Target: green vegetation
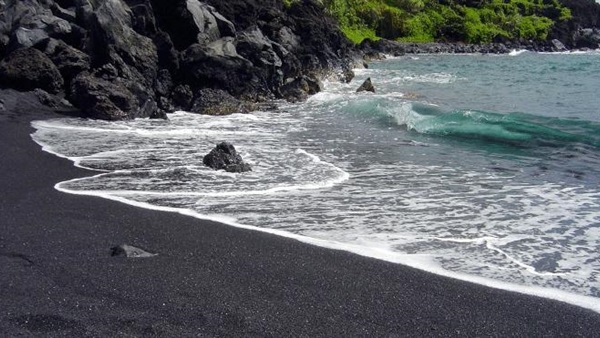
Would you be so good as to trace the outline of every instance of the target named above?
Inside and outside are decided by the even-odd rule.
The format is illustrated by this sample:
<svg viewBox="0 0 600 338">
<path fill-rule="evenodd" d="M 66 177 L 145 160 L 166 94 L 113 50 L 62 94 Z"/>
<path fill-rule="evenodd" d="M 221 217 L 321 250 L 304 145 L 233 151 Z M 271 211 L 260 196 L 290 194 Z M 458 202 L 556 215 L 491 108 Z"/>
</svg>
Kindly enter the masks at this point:
<svg viewBox="0 0 600 338">
<path fill-rule="evenodd" d="M 554 23 L 571 19 L 571 14 L 569 9 L 559 4 L 558 0 L 353 0 L 321 0 L 326 10 L 338 20 L 342 30 L 353 42 L 358 43 L 367 38 L 374 39 L 383 38 L 414 42 L 451 41 L 462 41 L 472 43 L 485 43 L 512 40 L 545 40 Z M 283 0 L 288 6 L 293 0 Z"/>
</svg>

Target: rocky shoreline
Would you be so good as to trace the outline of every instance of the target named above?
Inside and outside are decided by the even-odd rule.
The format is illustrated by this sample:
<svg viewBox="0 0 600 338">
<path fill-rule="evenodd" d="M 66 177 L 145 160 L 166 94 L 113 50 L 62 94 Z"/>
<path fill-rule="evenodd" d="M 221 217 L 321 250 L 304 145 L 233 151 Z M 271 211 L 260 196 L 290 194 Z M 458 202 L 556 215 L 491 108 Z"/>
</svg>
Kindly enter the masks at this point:
<svg viewBox="0 0 600 338">
<path fill-rule="evenodd" d="M 557 39 L 547 42 L 512 42 L 475 45 L 460 43 L 404 43 L 386 40 L 366 40 L 359 46 L 353 45 L 343 34 L 334 20 L 326 15 L 316 0 L 307 0 L 286 6 L 282 1 L 254 0 L 219 1 L 179 0 L 170 1 L 158 0 L 0 0 L 0 86 L 25 91 L 35 90 L 40 100 L 50 106 L 71 105 L 84 117 L 109 120 L 131 119 L 140 117 L 167 118 L 167 113 L 178 110 L 217 115 L 261 109 L 277 109 L 273 104 L 260 104 L 276 99 L 301 101 L 321 90 L 321 80 L 326 77 L 348 82 L 353 78 L 352 68 L 366 66 L 365 60 L 379 59 L 386 55 L 446 53 L 505 53 L 522 49 L 537 51 L 566 51 L 567 47 Z M 600 31 L 594 28 L 586 29 L 577 28 L 568 39 L 569 46 L 597 46 L 600 42 Z"/>
<path fill-rule="evenodd" d="M 351 76 L 351 61 L 356 53 L 352 45 L 342 34 L 333 20 L 325 16 L 316 2 L 308 1 L 287 7 L 278 1 L 209 1 L 187 0 L 168 1 L 156 0 L 110 0 L 104 1 L 80 0 L 7 0 L 0 3 L 0 85 L 25 91 L 39 89 L 66 99 L 83 113 L 85 117 L 113 120 L 141 117 L 166 117 L 166 113 L 175 110 L 207 112 L 206 102 L 225 100 L 230 108 L 273 99 L 301 100 L 320 89 L 319 79 L 327 75 Z M 219 113 L 228 113 L 218 108 Z"/>
<path fill-rule="evenodd" d="M 485 44 L 447 43 L 440 42 L 432 43 L 417 43 L 399 42 L 381 39 L 377 41 L 367 40 L 363 41 L 359 47 L 366 59 L 378 58 L 380 54 L 397 56 L 401 56 L 407 54 L 436 54 L 440 53 L 451 54 L 507 54 L 516 50 L 526 50 L 534 52 L 566 52 L 576 50 L 586 51 L 594 48 L 585 47 L 570 49 L 565 46 L 561 41 L 554 39 L 548 42 L 536 42 L 532 41 L 524 43 L 518 42 L 495 43 Z M 600 49 L 600 31 L 594 30 L 594 40 Z"/>
</svg>

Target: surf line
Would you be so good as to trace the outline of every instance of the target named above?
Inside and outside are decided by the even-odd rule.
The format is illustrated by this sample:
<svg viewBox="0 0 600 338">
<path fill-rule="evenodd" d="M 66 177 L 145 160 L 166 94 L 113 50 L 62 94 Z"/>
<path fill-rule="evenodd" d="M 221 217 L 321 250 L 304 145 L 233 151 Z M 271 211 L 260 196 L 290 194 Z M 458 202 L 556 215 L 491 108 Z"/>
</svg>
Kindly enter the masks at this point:
<svg viewBox="0 0 600 338">
<path fill-rule="evenodd" d="M 498 238 L 490 236 L 481 237 L 470 239 L 450 238 L 446 238 L 434 237 L 435 241 L 436 240 L 447 242 L 462 243 L 469 243 L 480 244 L 485 243 L 486 247 L 491 250 L 499 253 L 515 264 L 523 268 L 530 273 L 535 275 L 542 276 L 564 276 L 569 274 L 567 273 L 539 272 L 533 267 L 520 261 L 503 250 L 494 245 L 493 242 L 498 242 Z"/>
</svg>

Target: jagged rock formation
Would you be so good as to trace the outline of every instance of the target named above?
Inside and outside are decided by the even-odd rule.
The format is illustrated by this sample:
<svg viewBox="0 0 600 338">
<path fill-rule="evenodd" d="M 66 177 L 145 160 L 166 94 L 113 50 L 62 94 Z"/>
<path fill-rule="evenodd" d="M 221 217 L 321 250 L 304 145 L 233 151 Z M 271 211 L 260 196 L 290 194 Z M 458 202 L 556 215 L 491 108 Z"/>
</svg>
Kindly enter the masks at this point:
<svg viewBox="0 0 600 338">
<path fill-rule="evenodd" d="M 600 48 L 600 5 L 593 0 L 559 0 L 560 3 L 570 9 L 572 15 L 572 19 L 564 22 L 559 22 L 553 27 L 549 38 L 558 40 L 565 44 L 568 48 L 579 48 L 577 49 L 588 48 L 595 49 Z"/>
<path fill-rule="evenodd" d="M 356 91 L 357 92 L 361 92 L 366 91 L 375 93 L 375 89 L 373 85 L 370 77 L 366 79 Z"/>
<path fill-rule="evenodd" d="M 61 90 L 64 83 L 63 77 L 55 65 L 46 55 L 34 48 L 29 47 L 13 51 L 0 62 L 0 83 L 21 90 L 32 90 L 38 88 L 43 89 L 52 93 L 57 93 Z"/>
<path fill-rule="evenodd" d="M 40 88 L 52 93 L 61 93 L 88 117 L 112 120 L 140 117 L 165 117 L 165 113 L 177 109 L 192 109 L 203 102 L 201 112 L 237 112 L 231 99 L 226 100 L 228 107 L 207 108 L 206 103 L 217 102 L 209 97 L 203 100 L 202 95 L 226 94 L 244 102 L 254 102 L 277 98 L 299 100 L 319 90 L 318 79 L 336 68 L 345 77 L 351 77 L 350 62 L 353 52 L 350 42 L 342 35 L 334 21 L 326 16 L 318 3 L 312 0 L 301 1 L 287 7 L 279 0 L 235 0 L 229 1 L 163 0 L 0 0 L 0 56 L 5 74 L 13 74 L 3 80 L 1 85 L 25 90 Z M 21 70 L 32 55 L 48 71 L 43 75 L 38 67 L 25 74 Z M 249 106 L 241 103 L 238 107 L 241 112 Z M 16 80 L 13 69 L 22 74 Z"/>
<path fill-rule="evenodd" d="M 234 146 L 227 142 L 221 142 L 206 155 L 203 158 L 203 164 L 215 170 L 224 170 L 228 172 L 232 172 L 237 173 L 251 171 L 250 165 L 244 162 L 241 156 L 237 152 Z"/>
</svg>

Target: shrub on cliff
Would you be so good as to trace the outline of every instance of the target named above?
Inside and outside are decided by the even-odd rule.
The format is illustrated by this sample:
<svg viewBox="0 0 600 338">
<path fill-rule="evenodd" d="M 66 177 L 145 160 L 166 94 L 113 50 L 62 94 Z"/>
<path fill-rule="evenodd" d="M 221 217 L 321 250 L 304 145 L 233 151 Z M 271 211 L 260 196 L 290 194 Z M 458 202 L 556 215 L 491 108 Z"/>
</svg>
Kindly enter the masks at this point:
<svg viewBox="0 0 600 338">
<path fill-rule="evenodd" d="M 556 0 L 476 0 L 323 0 L 324 5 L 329 13 L 337 18 L 344 33 L 357 44 L 366 38 L 374 40 L 380 37 L 394 40 L 416 42 L 449 41 L 461 41 L 473 43 L 484 43 L 509 40 L 546 40 L 555 24 L 571 20 L 571 11 Z"/>
</svg>

